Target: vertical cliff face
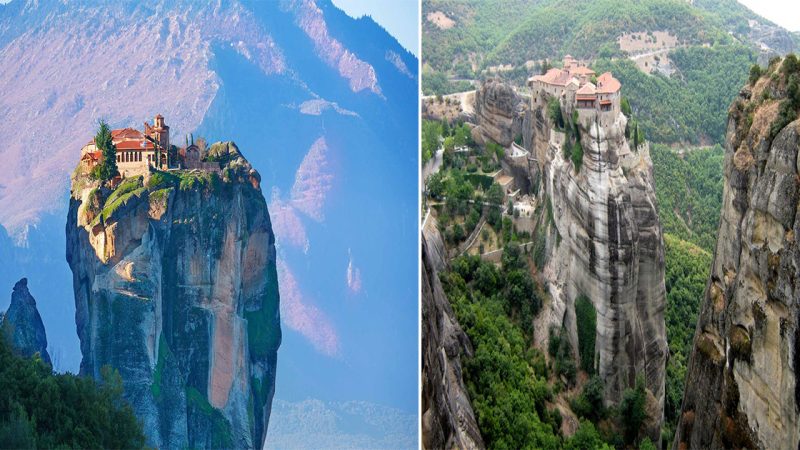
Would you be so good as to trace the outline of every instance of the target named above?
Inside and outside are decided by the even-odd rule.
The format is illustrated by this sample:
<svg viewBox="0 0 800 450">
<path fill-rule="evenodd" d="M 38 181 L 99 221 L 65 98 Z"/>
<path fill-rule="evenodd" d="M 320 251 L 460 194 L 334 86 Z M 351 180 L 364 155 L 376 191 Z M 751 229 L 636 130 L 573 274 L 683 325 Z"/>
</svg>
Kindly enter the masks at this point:
<svg viewBox="0 0 800 450">
<path fill-rule="evenodd" d="M 504 147 L 508 147 L 517 137 L 522 135 L 523 114 L 524 103 L 511 86 L 494 79 L 488 79 L 476 90 L 474 104 L 475 118 L 477 125 L 473 130 L 473 137 L 477 142 L 482 144 L 487 141 L 497 143 Z"/>
<path fill-rule="evenodd" d="M 422 447 L 433 449 L 468 449 L 485 448 L 461 375 L 461 355 L 471 355 L 472 347 L 467 336 L 459 326 L 439 280 L 438 272 L 446 267 L 444 244 L 435 224 L 429 223 L 423 231 L 422 246 L 422 277 L 421 294 L 422 316 L 422 404 Z"/>
<path fill-rule="evenodd" d="M 10 306 L 4 315 L 0 314 L 0 327 L 6 340 L 17 354 L 26 357 L 30 357 L 38 353 L 44 362 L 50 363 L 50 357 L 47 351 L 47 340 L 44 326 L 38 311 L 35 300 L 28 290 L 26 278 L 22 278 L 14 285 Z"/>
<path fill-rule="evenodd" d="M 88 178 L 80 166 L 73 175 L 67 227 L 67 258 L 73 274 L 77 326 L 83 355 L 81 372 L 98 378 L 105 364 L 120 370 L 126 397 L 143 423 L 149 446 L 175 448 L 261 447 L 266 433 L 274 387 L 277 353 L 281 339 L 274 239 L 266 204 L 259 185 L 260 178 L 233 143 L 215 143 L 209 151 L 210 159 L 220 161 L 221 172 L 152 172 L 147 180 L 131 177 L 112 190 Z"/>
<path fill-rule="evenodd" d="M 564 157 L 565 134 L 551 128 L 541 107 L 532 107 L 528 121 L 534 127 L 531 152 L 538 158 L 542 172 L 541 215 L 537 232 L 546 234 L 546 264 L 544 271 L 553 301 L 545 305 L 536 325 L 537 341 L 546 342 L 549 328 L 563 326 L 574 349 L 578 349 L 575 301 L 581 294 L 589 298 L 597 313 L 595 354 L 594 365 L 605 383 L 606 402 L 619 402 L 625 389 L 634 386 L 637 375 L 644 376 L 649 398 L 647 433 L 657 440 L 663 412 L 667 348 L 664 316 L 665 300 L 663 237 L 657 211 L 651 160 L 646 145 L 632 152 L 625 137 L 626 117 L 622 114 L 596 122 L 587 120 L 578 126 L 584 151 L 582 166 L 577 172 L 572 161 Z"/>
<path fill-rule="evenodd" d="M 775 448 L 796 449 L 800 440 L 800 387 L 796 380 L 800 368 L 799 285 L 800 261 L 798 207 L 798 182 L 800 175 L 797 156 L 800 143 L 800 119 L 775 128 L 779 107 L 787 98 L 786 77 L 776 70 L 774 75 L 763 77 L 752 86 L 745 87 L 730 108 L 725 148 L 723 202 L 714 260 L 698 320 L 693 350 L 688 367 L 682 412 L 673 448 Z"/>
</svg>

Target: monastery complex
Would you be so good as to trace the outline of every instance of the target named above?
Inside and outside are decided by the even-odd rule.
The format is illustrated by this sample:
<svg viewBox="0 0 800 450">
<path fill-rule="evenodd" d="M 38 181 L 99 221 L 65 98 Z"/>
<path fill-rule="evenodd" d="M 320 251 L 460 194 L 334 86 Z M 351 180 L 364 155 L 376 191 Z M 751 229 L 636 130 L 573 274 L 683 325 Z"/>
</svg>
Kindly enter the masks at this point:
<svg viewBox="0 0 800 450">
<path fill-rule="evenodd" d="M 133 128 L 116 129 L 111 131 L 112 141 L 116 148 L 116 155 L 118 171 L 122 178 L 141 175 L 147 175 L 151 169 L 167 170 L 172 169 L 197 169 L 211 171 L 219 171 L 219 163 L 203 162 L 204 153 L 200 148 L 187 138 L 187 143 L 185 147 L 179 148 L 170 143 L 169 126 L 165 124 L 164 117 L 159 114 L 154 117 L 153 125 L 144 122 L 144 131 L 140 131 Z M 92 140 L 81 149 L 81 162 L 89 170 L 99 164 L 103 155 Z"/>
<path fill-rule="evenodd" d="M 546 106 L 547 97 L 554 97 L 559 99 L 563 111 L 569 115 L 577 109 L 581 122 L 587 119 L 602 121 L 613 120 L 620 114 L 621 83 L 608 71 L 596 77 L 595 71 L 589 68 L 583 63 L 567 55 L 563 61 L 563 69 L 553 68 L 542 75 L 533 76 L 528 80 L 528 84 L 532 91 L 532 103 L 536 106 Z"/>
</svg>

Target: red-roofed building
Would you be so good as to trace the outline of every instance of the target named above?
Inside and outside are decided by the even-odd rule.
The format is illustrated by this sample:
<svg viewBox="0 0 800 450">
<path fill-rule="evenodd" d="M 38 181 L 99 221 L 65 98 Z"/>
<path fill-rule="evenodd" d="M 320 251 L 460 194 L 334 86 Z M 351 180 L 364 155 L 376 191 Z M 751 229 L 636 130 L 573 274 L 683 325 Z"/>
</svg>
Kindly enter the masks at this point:
<svg viewBox="0 0 800 450">
<path fill-rule="evenodd" d="M 555 68 L 550 69 L 544 74 L 531 77 L 528 82 L 532 92 L 532 102 L 534 106 L 543 107 L 549 97 L 554 97 L 560 100 L 563 110 L 568 114 L 572 113 L 573 108 L 577 109 L 581 117 L 585 117 L 589 114 L 611 112 L 615 118 L 620 112 L 620 96 L 621 84 L 610 72 L 606 72 L 594 79 L 596 72 L 584 64 L 568 55 L 563 60 L 563 69 Z M 608 120 L 614 120 L 612 116 L 608 116 Z"/>
<path fill-rule="evenodd" d="M 112 141 L 116 148 L 117 167 L 122 177 L 137 175 L 147 172 L 150 165 L 162 168 L 169 166 L 168 155 L 170 147 L 169 136 L 169 128 L 164 122 L 164 118 L 159 114 L 155 118 L 153 127 L 145 121 L 144 132 L 131 128 L 127 128 L 111 130 Z M 94 142 L 90 141 L 83 147 L 81 160 L 90 169 L 98 164 L 102 158 L 102 154 L 97 149 Z M 160 161 L 156 160 L 160 157 Z"/>
</svg>

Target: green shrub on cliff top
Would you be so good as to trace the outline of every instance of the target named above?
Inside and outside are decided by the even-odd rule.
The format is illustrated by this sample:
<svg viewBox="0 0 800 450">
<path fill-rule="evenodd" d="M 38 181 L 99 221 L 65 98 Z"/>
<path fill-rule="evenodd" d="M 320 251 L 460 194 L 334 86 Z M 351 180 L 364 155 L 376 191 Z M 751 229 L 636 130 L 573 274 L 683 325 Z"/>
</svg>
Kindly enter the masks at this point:
<svg viewBox="0 0 800 450">
<path fill-rule="evenodd" d="M 113 213 L 129 199 L 134 196 L 141 196 L 147 189 L 142 186 L 142 177 L 125 178 L 116 189 L 109 195 L 104 204 L 100 213 L 95 220 L 96 223 L 101 220 L 105 221 L 109 219 Z"/>
<path fill-rule="evenodd" d="M 164 187 L 177 185 L 181 181 L 178 177 L 170 173 L 165 172 L 156 170 L 157 171 L 152 172 L 148 181 L 147 186 L 151 191 Z"/>
</svg>

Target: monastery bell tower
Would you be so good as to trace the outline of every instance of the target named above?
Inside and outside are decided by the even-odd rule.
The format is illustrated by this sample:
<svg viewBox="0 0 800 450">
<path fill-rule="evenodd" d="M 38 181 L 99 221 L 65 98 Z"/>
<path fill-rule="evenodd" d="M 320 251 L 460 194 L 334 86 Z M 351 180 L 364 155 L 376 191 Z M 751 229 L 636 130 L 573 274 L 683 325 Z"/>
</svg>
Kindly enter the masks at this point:
<svg viewBox="0 0 800 450">
<path fill-rule="evenodd" d="M 170 145 L 169 140 L 169 126 L 165 125 L 164 118 L 161 114 L 157 114 L 154 119 L 154 125 L 152 129 L 153 137 L 164 149 L 168 150 Z"/>
</svg>

